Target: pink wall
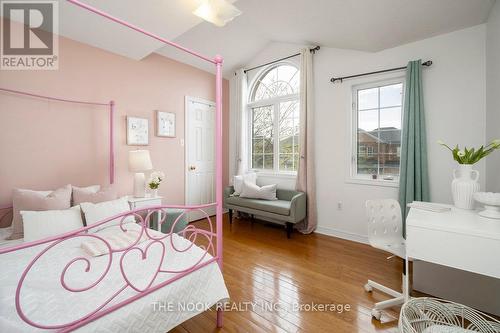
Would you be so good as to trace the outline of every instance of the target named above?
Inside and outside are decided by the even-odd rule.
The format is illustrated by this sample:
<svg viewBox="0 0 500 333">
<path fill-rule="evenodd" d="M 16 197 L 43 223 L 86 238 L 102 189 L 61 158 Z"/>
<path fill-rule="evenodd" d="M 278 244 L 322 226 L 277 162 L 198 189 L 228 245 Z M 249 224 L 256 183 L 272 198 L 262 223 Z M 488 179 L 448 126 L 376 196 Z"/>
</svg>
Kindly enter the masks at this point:
<svg viewBox="0 0 500 333">
<path fill-rule="evenodd" d="M 160 195 L 164 196 L 166 203 L 184 204 L 184 147 L 180 145 L 184 135 L 184 100 L 187 95 L 215 101 L 215 79 L 213 75 L 184 64 L 154 54 L 140 61 L 136 61 L 61 37 L 60 42 L 59 71 L 1 71 L 0 76 L 0 87 L 15 89 L 65 98 L 107 102 L 112 99 L 116 102 L 115 132 L 116 148 L 116 184 L 121 195 L 131 194 L 133 186 L 133 176 L 127 169 L 128 150 L 150 149 L 154 169 L 164 171 L 167 179 L 160 189 Z M 69 183 L 82 186 L 98 183 L 104 185 L 108 183 L 108 117 L 106 107 L 81 106 L 65 103 L 53 102 L 0 92 L 0 205 L 11 203 L 11 190 L 15 187 L 41 189 L 51 189 Z M 126 146 L 126 115 L 148 118 L 150 127 L 150 145 L 146 147 Z M 154 136 L 155 116 L 154 109 L 175 112 L 177 117 L 177 138 L 162 138 Z M 224 138 L 228 137 L 229 115 L 228 81 L 224 79 L 223 88 Z M 228 140 L 224 139 L 224 184 L 228 184 Z"/>
</svg>

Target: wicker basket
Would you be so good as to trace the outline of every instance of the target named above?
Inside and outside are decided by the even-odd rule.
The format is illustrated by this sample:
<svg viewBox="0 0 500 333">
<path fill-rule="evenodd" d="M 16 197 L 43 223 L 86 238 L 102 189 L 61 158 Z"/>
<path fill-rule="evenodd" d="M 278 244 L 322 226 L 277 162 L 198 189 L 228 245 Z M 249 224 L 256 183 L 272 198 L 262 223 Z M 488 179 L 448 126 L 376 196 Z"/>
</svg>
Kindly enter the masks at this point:
<svg viewBox="0 0 500 333">
<path fill-rule="evenodd" d="M 425 297 L 423 298 L 414 298 L 410 300 L 403 305 L 400 313 L 399 328 L 400 332 L 407 333 L 468 333 L 472 332 L 491 333 L 500 333 L 500 322 L 492 317 L 466 306 L 460 304 L 438 299 Z"/>
</svg>

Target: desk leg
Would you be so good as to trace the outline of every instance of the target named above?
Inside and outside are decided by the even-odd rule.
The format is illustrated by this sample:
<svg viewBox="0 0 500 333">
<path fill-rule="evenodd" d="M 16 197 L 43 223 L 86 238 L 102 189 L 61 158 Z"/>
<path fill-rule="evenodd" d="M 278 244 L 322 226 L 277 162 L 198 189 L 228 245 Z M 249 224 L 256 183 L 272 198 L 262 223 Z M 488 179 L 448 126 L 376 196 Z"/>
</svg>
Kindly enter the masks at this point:
<svg viewBox="0 0 500 333">
<path fill-rule="evenodd" d="M 403 288 L 403 294 L 405 302 L 409 300 L 410 298 L 410 276 L 409 265 L 409 261 L 407 256 L 405 256 L 405 274 Z"/>
</svg>

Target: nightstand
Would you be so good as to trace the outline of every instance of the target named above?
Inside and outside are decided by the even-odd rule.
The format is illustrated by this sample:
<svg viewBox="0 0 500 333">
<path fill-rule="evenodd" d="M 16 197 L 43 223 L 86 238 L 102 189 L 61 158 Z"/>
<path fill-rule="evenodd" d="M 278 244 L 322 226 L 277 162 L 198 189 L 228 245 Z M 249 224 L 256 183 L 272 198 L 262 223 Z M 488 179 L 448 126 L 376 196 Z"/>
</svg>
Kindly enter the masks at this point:
<svg viewBox="0 0 500 333">
<path fill-rule="evenodd" d="M 127 199 L 131 209 L 136 209 L 145 207 L 150 206 L 157 206 L 162 204 L 162 197 L 160 196 L 152 197 L 148 197 L 148 196 L 140 198 L 132 196 L 128 196 Z M 156 224 L 153 217 L 149 222 L 150 222 L 150 226 L 148 227 L 152 227 L 154 222 L 154 225 L 158 225 L 158 221 L 161 221 L 162 216 L 160 215 L 162 214 L 160 210 L 155 213 Z M 160 231 L 159 229 L 158 227 L 158 231 Z"/>
</svg>

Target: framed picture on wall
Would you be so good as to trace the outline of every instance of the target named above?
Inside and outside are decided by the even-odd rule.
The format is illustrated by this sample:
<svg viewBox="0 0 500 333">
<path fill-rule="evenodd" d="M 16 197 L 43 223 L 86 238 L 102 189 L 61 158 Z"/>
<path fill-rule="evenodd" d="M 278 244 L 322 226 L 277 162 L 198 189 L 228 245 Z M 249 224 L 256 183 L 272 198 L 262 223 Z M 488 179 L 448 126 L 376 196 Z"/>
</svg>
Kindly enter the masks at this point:
<svg viewBox="0 0 500 333">
<path fill-rule="evenodd" d="M 149 123 L 148 119 L 144 118 L 133 117 L 127 116 L 127 145 L 149 145 Z"/>
<path fill-rule="evenodd" d="M 172 137 L 172 138 L 176 136 L 176 114 L 172 112 L 156 111 L 156 135 L 160 137 Z"/>
</svg>

